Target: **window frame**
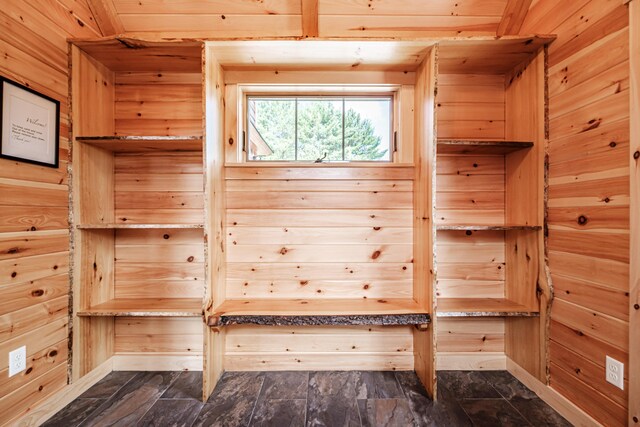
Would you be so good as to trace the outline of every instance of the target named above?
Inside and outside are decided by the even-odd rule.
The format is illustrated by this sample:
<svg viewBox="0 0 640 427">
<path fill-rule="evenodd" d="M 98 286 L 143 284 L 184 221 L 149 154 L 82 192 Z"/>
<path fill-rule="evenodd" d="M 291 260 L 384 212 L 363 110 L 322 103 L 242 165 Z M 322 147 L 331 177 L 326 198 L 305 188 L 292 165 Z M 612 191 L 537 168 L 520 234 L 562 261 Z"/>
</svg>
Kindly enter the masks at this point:
<svg viewBox="0 0 640 427">
<path fill-rule="evenodd" d="M 317 90 L 319 88 L 300 87 L 295 90 L 278 90 L 278 86 L 271 87 L 265 91 L 242 90 L 240 110 L 243 118 L 239 124 L 242 134 L 243 141 L 242 148 L 242 162 L 254 164 L 360 164 L 381 165 L 395 163 L 398 150 L 397 132 L 399 107 L 398 102 L 399 87 L 386 86 L 380 87 L 369 86 L 356 88 L 347 86 L 333 86 L 329 89 Z M 351 98 L 355 99 L 378 98 L 386 98 L 390 99 L 389 112 L 389 156 L 383 160 L 325 160 L 318 162 L 311 160 L 267 160 L 251 159 L 249 151 L 249 116 L 248 112 L 249 100 L 256 98 L 269 99 L 267 98 L 282 99 L 290 98 L 297 99 L 342 99 L 347 101 Z M 297 128 L 297 119 L 296 122 L 296 139 L 295 144 L 296 158 L 298 149 Z M 345 148 L 344 131 L 343 126 L 343 138 L 342 142 L 343 152 Z"/>
</svg>

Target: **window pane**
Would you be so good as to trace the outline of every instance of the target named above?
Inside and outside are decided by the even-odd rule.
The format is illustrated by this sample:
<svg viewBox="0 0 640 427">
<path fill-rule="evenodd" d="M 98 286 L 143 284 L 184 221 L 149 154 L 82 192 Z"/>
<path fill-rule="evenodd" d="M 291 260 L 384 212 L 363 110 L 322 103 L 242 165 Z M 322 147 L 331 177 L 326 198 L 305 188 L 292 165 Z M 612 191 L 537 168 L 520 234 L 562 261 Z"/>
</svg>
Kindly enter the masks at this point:
<svg viewBox="0 0 640 427">
<path fill-rule="evenodd" d="M 295 160 L 295 100 L 290 98 L 249 98 L 248 103 L 248 136 L 249 160 L 282 160 L 291 161 Z"/>
<path fill-rule="evenodd" d="M 298 160 L 314 161 L 321 158 L 327 161 L 343 160 L 342 133 L 342 99 L 319 99 L 305 98 L 298 100 Z"/>
<path fill-rule="evenodd" d="M 345 160 L 352 161 L 366 161 L 377 160 L 386 161 L 390 160 L 391 110 L 391 98 L 364 98 L 360 99 L 346 98 L 345 103 Z"/>
</svg>

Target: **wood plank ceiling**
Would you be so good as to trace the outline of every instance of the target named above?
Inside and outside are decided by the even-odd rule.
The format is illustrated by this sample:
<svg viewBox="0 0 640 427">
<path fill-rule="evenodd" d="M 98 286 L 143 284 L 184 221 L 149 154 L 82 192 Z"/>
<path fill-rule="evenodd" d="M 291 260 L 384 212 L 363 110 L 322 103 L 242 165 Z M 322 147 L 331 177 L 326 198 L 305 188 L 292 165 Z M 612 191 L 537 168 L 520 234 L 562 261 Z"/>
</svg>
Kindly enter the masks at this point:
<svg viewBox="0 0 640 427">
<path fill-rule="evenodd" d="M 419 37 L 442 36 L 501 35 L 517 34 L 533 1 L 527 0 L 299 0 L 88 0 L 97 22 L 105 36 L 124 33 L 138 34 L 153 38 L 174 37 L 216 38 L 237 37 Z"/>
</svg>

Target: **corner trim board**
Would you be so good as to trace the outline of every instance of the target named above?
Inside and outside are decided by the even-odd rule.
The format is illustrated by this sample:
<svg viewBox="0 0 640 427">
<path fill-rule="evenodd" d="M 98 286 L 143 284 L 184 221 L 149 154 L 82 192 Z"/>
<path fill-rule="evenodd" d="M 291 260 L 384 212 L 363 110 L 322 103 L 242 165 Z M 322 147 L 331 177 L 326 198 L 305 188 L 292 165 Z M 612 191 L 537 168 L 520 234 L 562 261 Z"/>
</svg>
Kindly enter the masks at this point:
<svg viewBox="0 0 640 427">
<path fill-rule="evenodd" d="M 24 416 L 13 422 L 13 425 L 18 425 L 23 427 L 40 425 L 46 421 L 90 388 L 107 375 L 113 371 L 113 359 L 111 358 L 81 378 L 61 389 L 32 409 Z"/>
<path fill-rule="evenodd" d="M 508 357 L 506 363 L 507 371 L 510 373 L 542 399 L 545 402 L 559 413 L 572 424 L 577 427 L 602 427 L 602 425 L 585 412 L 555 390 L 549 386 L 545 385 Z"/>
</svg>

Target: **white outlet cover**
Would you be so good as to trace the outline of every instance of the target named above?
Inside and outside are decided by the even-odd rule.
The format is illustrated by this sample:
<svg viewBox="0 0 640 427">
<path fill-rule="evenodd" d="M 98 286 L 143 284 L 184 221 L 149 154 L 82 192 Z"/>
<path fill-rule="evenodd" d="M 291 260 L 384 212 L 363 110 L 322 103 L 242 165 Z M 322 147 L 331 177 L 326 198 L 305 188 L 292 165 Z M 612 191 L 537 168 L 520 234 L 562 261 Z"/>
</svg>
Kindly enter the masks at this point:
<svg viewBox="0 0 640 427">
<path fill-rule="evenodd" d="M 24 371 L 26 368 L 26 346 L 23 346 L 9 353 L 9 377 L 13 376 L 20 372 Z"/>
<path fill-rule="evenodd" d="M 624 364 L 606 355 L 606 381 L 623 390 L 624 390 Z"/>
</svg>

